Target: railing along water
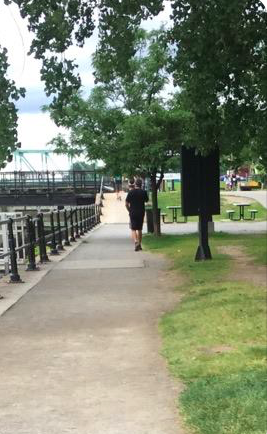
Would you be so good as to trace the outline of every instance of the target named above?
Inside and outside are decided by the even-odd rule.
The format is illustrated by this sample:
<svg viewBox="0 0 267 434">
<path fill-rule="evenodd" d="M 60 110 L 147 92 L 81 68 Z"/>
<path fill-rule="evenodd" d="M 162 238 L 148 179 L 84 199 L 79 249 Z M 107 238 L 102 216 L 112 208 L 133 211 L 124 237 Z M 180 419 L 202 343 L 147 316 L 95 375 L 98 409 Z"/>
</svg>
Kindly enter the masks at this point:
<svg viewBox="0 0 267 434">
<path fill-rule="evenodd" d="M 2 231 L 7 233 L 8 245 L 0 254 L 0 259 L 9 258 L 9 264 L 10 283 L 17 283 L 21 281 L 18 269 L 18 260 L 17 255 L 22 251 L 27 259 L 27 271 L 37 271 L 36 257 L 39 256 L 39 262 L 44 263 L 50 261 L 47 252 L 50 248 L 50 255 L 58 255 L 60 250 L 64 250 L 64 246 L 71 246 L 70 242 L 74 242 L 87 232 L 100 223 L 100 205 L 94 204 L 92 205 L 66 208 L 62 210 L 53 210 L 49 212 L 39 213 L 35 216 L 30 215 L 13 218 L 8 218 L 5 220 L 0 220 L 0 227 Z M 18 223 L 25 232 L 25 237 L 22 245 L 18 245 L 13 229 Z"/>
</svg>

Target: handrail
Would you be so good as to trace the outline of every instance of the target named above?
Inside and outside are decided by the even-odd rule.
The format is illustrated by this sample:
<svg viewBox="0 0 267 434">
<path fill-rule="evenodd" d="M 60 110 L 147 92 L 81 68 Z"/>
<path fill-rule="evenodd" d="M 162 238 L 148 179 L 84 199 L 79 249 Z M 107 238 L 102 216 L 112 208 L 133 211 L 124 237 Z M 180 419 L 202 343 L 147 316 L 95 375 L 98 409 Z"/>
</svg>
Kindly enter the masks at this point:
<svg viewBox="0 0 267 434">
<path fill-rule="evenodd" d="M 17 253 L 24 251 L 28 259 L 27 271 L 38 270 L 35 257 L 36 253 L 35 248 L 39 248 L 40 263 L 48 262 L 47 247 L 51 248 L 50 255 L 59 254 L 59 250 L 63 250 L 65 246 L 71 245 L 70 242 L 74 242 L 83 235 L 100 223 L 100 218 L 101 210 L 100 205 L 94 204 L 91 205 L 71 207 L 69 209 L 55 210 L 43 213 L 39 213 L 34 216 L 27 215 L 14 218 L 9 218 L 5 220 L 0 220 L 0 226 L 6 225 L 8 238 L 8 251 L 0 254 L 0 259 L 5 259 L 8 255 L 10 259 L 10 283 L 16 283 L 21 282 L 17 264 Z M 13 224 L 21 221 L 21 226 L 25 227 L 27 239 L 21 246 L 17 246 L 13 230 Z M 49 217 L 49 231 L 47 224 L 47 217 Z"/>
</svg>

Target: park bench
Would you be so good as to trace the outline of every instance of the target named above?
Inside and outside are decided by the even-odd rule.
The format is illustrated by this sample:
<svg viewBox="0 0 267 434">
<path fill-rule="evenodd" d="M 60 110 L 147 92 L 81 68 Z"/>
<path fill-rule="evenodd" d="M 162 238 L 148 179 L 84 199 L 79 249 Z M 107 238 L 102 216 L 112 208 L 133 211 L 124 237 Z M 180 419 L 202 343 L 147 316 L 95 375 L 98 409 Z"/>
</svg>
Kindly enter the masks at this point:
<svg viewBox="0 0 267 434">
<path fill-rule="evenodd" d="M 256 215 L 258 212 L 258 210 L 253 209 L 249 210 L 250 214 L 250 216 L 251 220 L 255 220 Z"/>
<path fill-rule="evenodd" d="M 233 220 L 234 215 L 235 211 L 233 210 L 226 210 L 227 215 L 228 213 L 228 218 L 231 220 Z"/>
</svg>

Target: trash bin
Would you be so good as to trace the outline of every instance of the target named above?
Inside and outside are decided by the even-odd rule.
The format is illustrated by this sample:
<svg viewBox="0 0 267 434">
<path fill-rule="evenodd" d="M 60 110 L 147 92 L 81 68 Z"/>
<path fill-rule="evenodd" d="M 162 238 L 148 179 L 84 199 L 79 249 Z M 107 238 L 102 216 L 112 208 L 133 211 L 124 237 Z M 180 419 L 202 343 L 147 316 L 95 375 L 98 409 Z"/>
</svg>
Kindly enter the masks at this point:
<svg viewBox="0 0 267 434">
<path fill-rule="evenodd" d="M 147 208 L 146 211 L 147 230 L 148 233 L 154 233 L 154 226 L 153 217 L 153 213 L 151 208 Z M 158 215 L 159 229 L 160 227 L 160 209 L 158 209 Z"/>
</svg>

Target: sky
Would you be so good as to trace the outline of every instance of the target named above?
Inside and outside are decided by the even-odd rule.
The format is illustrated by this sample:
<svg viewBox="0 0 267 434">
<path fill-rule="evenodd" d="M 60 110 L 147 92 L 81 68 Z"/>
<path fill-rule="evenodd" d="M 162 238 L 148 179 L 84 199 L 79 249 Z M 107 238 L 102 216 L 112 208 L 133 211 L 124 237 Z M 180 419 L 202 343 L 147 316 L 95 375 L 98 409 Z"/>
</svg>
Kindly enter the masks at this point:
<svg viewBox="0 0 267 434">
<path fill-rule="evenodd" d="M 17 105 L 19 109 L 18 118 L 18 138 L 22 145 L 22 149 L 47 149 L 47 143 L 60 132 L 66 134 L 63 128 L 57 128 L 50 118 L 48 113 L 43 113 L 41 107 L 49 102 L 44 92 L 44 85 L 40 79 L 40 72 L 41 62 L 27 55 L 31 42 L 31 36 L 27 28 L 27 22 L 20 17 L 18 7 L 14 4 L 7 6 L 0 0 L 0 45 L 6 47 L 8 51 L 8 61 L 10 65 L 8 72 L 8 77 L 14 80 L 18 87 L 26 87 L 26 97 L 20 100 Z M 83 48 L 74 46 L 70 48 L 66 54 L 66 57 L 75 59 L 75 63 L 79 64 L 79 73 L 81 77 L 83 86 L 87 94 L 94 85 L 93 72 L 90 62 L 90 57 L 94 53 L 97 42 L 97 32 L 88 40 Z M 156 18 L 145 23 L 144 26 L 148 29 L 159 27 L 162 22 L 167 23 L 169 19 L 170 11 L 170 5 L 166 4 L 165 10 Z M 67 157 L 61 156 L 53 156 L 54 166 L 50 161 L 48 169 L 55 170 L 59 167 L 65 171 L 69 166 L 69 161 Z M 42 170 L 41 156 L 32 155 L 27 155 L 28 160 L 35 166 L 37 170 Z M 6 166 L 5 171 L 20 170 L 27 170 L 25 166 L 17 163 L 16 168 L 14 161 Z"/>
<path fill-rule="evenodd" d="M 18 87 L 25 87 L 27 92 L 26 97 L 18 102 L 19 113 L 18 126 L 18 136 L 19 140 L 22 144 L 22 149 L 47 149 L 47 143 L 60 132 L 67 133 L 61 128 L 57 128 L 50 119 L 48 114 L 41 111 L 41 107 L 49 102 L 44 92 L 44 85 L 40 79 L 40 70 L 41 62 L 27 55 L 31 42 L 31 36 L 27 28 L 27 22 L 21 18 L 17 6 L 14 4 L 7 6 L 0 0 L 0 45 L 8 48 L 8 58 L 10 66 L 8 72 L 9 78 L 13 79 Z M 88 40 L 83 48 L 73 46 L 67 51 L 67 56 L 74 58 L 79 67 L 79 71 L 84 88 L 87 94 L 94 84 L 90 57 L 95 50 L 97 42 L 97 35 L 95 31 L 92 37 Z M 163 23 L 168 23 L 171 9 L 170 2 L 165 1 L 165 10 L 157 17 L 144 23 L 143 26 L 149 30 L 158 27 Z M 59 169 L 66 170 L 69 166 L 69 161 L 67 157 L 59 156 L 53 156 L 54 166 L 50 163 L 49 169 L 53 170 Z M 42 170 L 41 158 L 33 155 L 27 157 L 37 170 Z M 6 166 L 5 171 L 11 171 L 15 169 L 14 161 Z M 267 0 L 262 0 L 262 2 L 267 8 Z M 21 169 L 27 170 L 24 165 Z"/>
</svg>

